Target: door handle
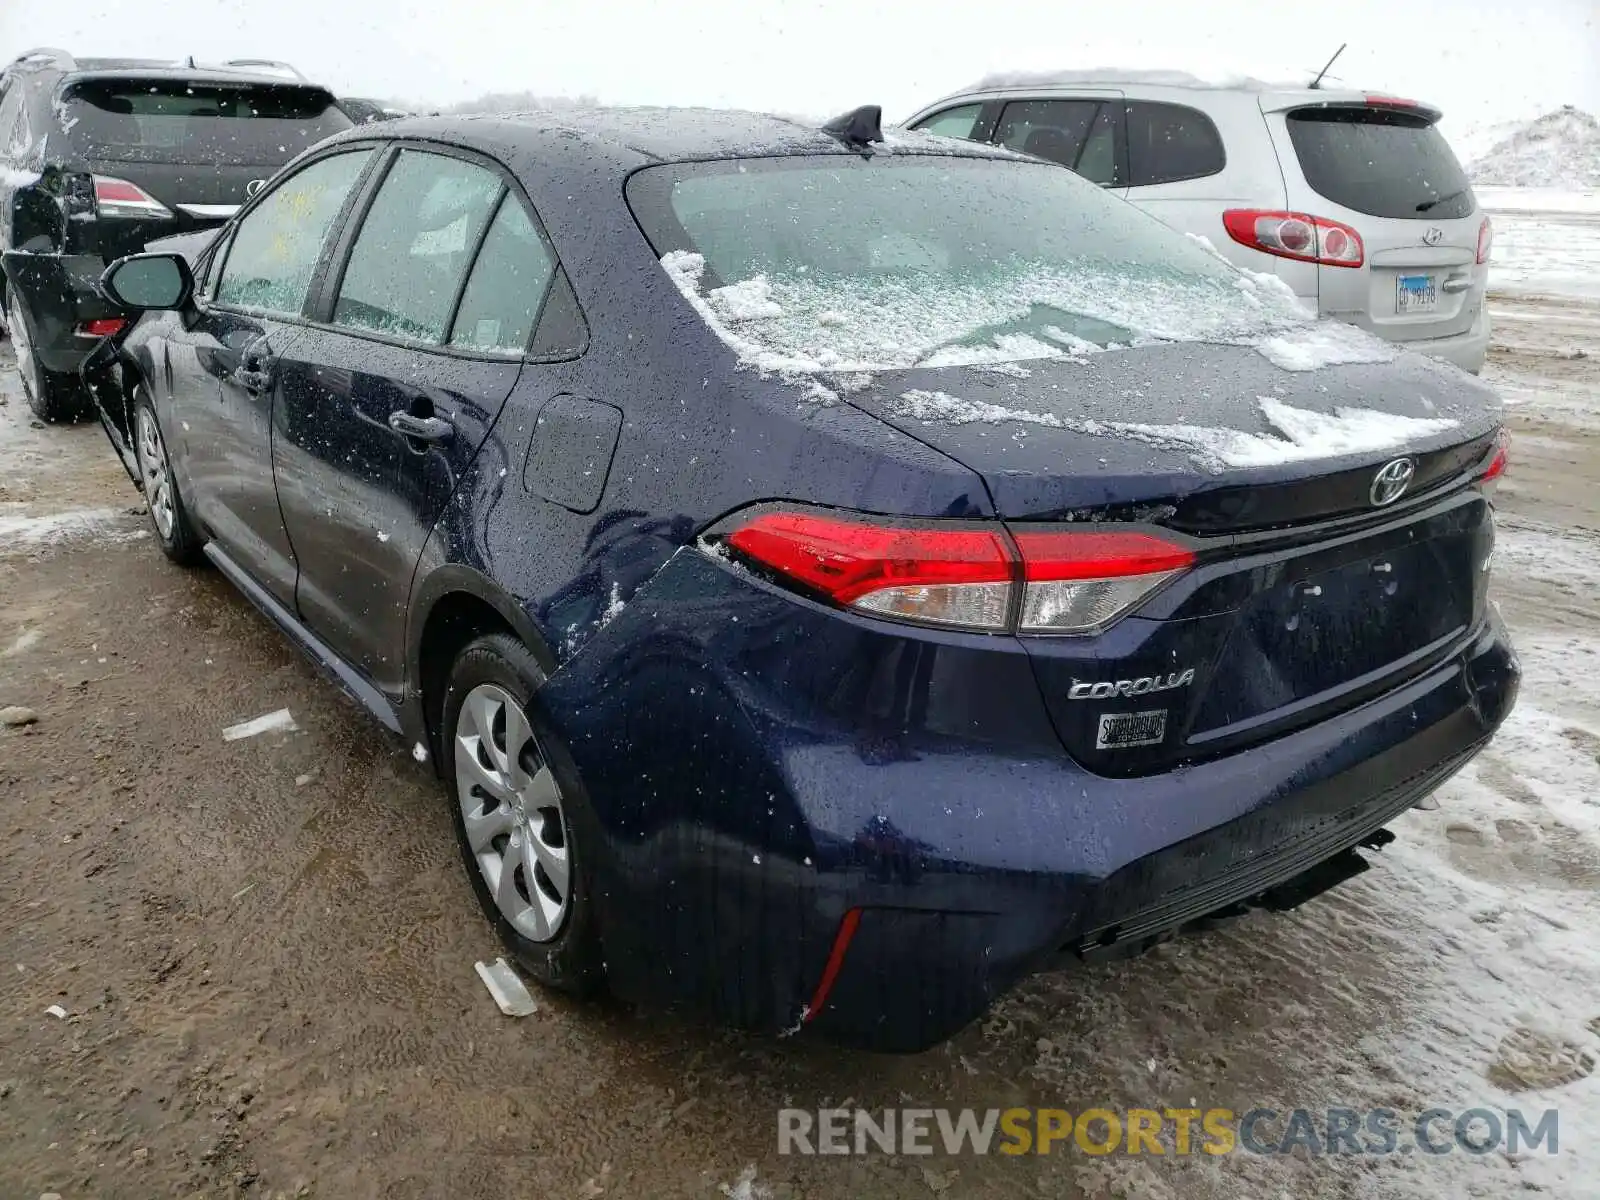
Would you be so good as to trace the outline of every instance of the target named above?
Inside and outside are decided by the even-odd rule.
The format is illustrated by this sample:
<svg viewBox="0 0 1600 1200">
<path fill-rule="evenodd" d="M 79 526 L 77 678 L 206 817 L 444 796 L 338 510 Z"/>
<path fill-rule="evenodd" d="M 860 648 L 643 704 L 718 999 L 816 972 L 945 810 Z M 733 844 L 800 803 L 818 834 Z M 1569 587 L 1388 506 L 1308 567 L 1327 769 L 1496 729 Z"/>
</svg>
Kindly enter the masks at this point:
<svg viewBox="0 0 1600 1200">
<path fill-rule="evenodd" d="M 389 426 L 410 440 L 428 443 L 438 443 L 450 440 L 454 434 L 454 427 L 448 420 L 435 416 L 422 417 L 403 411 L 396 411 L 389 416 Z"/>
<path fill-rule="evenodd" d="M 1448 278 L 1441 283 L 1441 289 L 1446 293 L 1457 293 L 1467 291 L 1473 285 L 1470 277 L 1457 276 Z"/>
<path fill-rule="evenodd" d="M 235 378 L 241 387 L 255 395 L 261 395 L 271 390 L 276 360 L 275 356 L 265 354 L 255 349 L 247 349 L 242 356 L 240 364 L 235 373 Z"/>
<path fill-rule="evenodd" d="M 271 386 L 271 374 L 269 370 L 247 367 L 241 367 L 236 373 L 236 378 L 241 387 L 255 395 L 261 395 L 267 392 Z"/>
</svg>

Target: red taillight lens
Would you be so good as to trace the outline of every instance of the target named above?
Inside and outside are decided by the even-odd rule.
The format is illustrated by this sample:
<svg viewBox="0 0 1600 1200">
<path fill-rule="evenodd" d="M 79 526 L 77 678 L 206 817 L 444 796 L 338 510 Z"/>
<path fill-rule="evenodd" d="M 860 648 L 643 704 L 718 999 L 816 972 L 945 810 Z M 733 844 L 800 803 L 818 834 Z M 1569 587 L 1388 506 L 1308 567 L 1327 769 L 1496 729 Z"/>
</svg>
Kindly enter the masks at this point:
<svg viewBox="0 0 1600 1200">
<path fill-rule="evenodd" d="M 96 203 L 99 214 L 104 217 L 128 217 L 159 218 L 172 216 L 171 211 L 163 204 L 137 185 L 122 179 L 95 175 L 94 182 Z"/>
<path fill-rule="evenodd" d="M 99 318 L 78 323 L 76 330 L 77 335 L 86 338 L 97 338 L 110 337 L 121 331 L 127 322 L 122 318 Z"/>
<path fill-rule="evenodd" d="M 1493 231 L 1491 221 L 1486 215 L 1481 222 L 1477 240 L 1476 263 L 1480 265 L 1487 263 L 1490 258 L 1493 239 Z"/>
<path fill-rule="evenodd" d="M 822 594 L 837 603 L 912 620 L 981 629 L 1004 629 L 1007 623 L 1011 584 L 1018 569 L 1003 531 L 965 527 L 900 527 L 805 513 L 773 512 L 754 517 L 727 536 L 727 545 L 771 569 Z"/>
<path fill-rule="evenodd" d="M 1510 437 L 1509 432 L 1502 428 L 1497 436 L 1494 451 L 1480 478 L 1482 482 L 1489 483 L 1498 479 L 1505 471 L 1508 464 Z"/>
<path fill-rule="evenodd" d="M 1191 550 L 1153 535 L 1137 532 L 1040 531 L 936 522 L 892 525 L 860 518 L 781 511 L 758 514 L 738 525 L 722 540 L 740 555 L 841 605 L 913 622 L 994 632 L 1085 633 L 1103 628 L 1195 561 Z"/>
<path fill-rule="evenodd" d="M 1364 262 L 1364 245 L 1358 232 L 1348 225 L 1308 214 L 1273 210 L 1231 209 L 1223 213 L 1223 223 L 1230 238 L 1239 243 L 1272 255 L 1337 267 L 1360 267 Z"/>
</svg>

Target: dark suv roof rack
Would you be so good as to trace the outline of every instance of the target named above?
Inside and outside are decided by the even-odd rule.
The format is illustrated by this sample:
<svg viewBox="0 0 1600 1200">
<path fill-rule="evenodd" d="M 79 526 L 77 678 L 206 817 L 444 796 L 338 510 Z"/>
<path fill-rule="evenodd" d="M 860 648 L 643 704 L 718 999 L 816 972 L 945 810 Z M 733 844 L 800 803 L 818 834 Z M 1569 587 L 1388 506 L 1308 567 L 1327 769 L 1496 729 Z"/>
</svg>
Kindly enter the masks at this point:
<svg viewBox="0 0 1600 1200">
<path fill-rule="evenodd" d="M 37 47 L 18 56 L 12 61 L 12 65 L 20 65 L 33 62 L 50 63 L 66 70 L 73 70 L 76 66 L 76 61 L 69 51 L 51 47 Z"/>
</svg>

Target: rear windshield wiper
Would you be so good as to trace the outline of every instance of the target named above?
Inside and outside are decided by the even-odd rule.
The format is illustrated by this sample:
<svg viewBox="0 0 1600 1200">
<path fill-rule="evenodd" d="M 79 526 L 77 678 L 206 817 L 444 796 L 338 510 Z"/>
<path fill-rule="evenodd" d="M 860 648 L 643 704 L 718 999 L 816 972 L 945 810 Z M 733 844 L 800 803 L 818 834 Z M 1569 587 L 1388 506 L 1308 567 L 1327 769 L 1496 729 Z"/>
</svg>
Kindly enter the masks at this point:
<svg viewBox="0 0 1600 1200">
<path fill-rule="evenodd" d="M 1463 187 L 1454 191 L 1416 205 L 1415 212 L 1427 212 L 1438 205 L 1457 198 L 1469 192 L 1469 187 Z"/>
</svg>

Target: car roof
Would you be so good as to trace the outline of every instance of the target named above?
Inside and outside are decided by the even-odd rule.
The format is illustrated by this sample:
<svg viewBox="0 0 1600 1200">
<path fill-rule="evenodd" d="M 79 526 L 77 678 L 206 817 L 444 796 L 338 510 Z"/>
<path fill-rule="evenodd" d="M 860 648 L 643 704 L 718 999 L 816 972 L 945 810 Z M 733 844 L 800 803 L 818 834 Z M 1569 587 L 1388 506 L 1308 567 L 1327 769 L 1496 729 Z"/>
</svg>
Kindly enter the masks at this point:
<svg viewBox="0 0 1600 1200">
<path fill-rule="evenodd" d="M 1311 88 L 1308 83 L 1266 81 L 1246 76 L 1203 77 L 1177 70 L 1104 69 L 999 73 L 986 76 L 977 83 L 946 96 L 920 110 L 918 115 L 953 102 L 1023 95 L 1032 96 L 1086 89 L 1138 89 L 1146 96 L 1165 94 L 1167 99 L 1207 92 L 1222 92 L 1255 96 L 1264 111 L 1279 111 L 1299 107 L 1353 106 L 1406 107 L 1435 122 L 1443 115 L 1437 106 L 1412 100 L 1400 100 L 1353 88 Z"/>
<path fill-rule="evenodd" d="M 442 115 L 404 118 L 386 123 L 378 135 L 386 139 L 413 138 L 458 141 L 490 151 L 534 153 L 544 161 L 575 165 L 574 159 L 592 164 L 602 155 L 624 170 L 654 163 L 800 155 L 848 155 L 854 152 L 816 125 L 797 118 L 734 110 L 658 107 L 654 108 L 572 107 L 519 113 Z M 874 152 L 916 152 L 956 157 L 1015 158 L 1014 152 L 988 145 L 897 130 L 885 130 L 886 143 Z M 338 136 L 349 141 L 376 136 L 370 124 Z"/>
</svg>

